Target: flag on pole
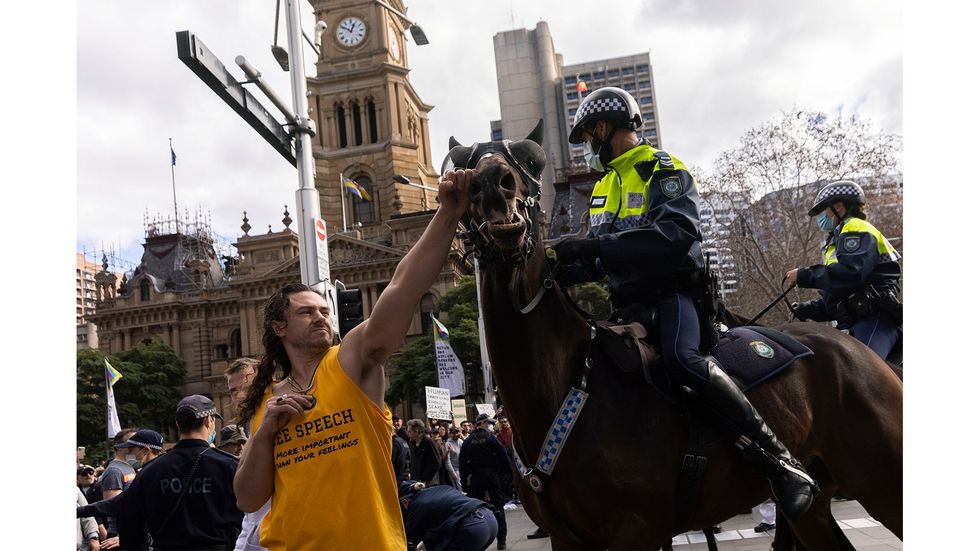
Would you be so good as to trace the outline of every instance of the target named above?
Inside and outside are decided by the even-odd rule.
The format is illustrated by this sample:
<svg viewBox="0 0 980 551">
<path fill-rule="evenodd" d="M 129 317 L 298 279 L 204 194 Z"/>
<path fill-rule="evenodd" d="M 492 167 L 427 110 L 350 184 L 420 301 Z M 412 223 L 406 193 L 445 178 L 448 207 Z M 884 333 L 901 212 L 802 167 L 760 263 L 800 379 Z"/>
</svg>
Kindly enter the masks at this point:
<svg viewBox="0 0 980 551">
<path fill-rule="evenodd" d="M 111 365 L 106 358 L 104 358 L 107 395 L 107 431 L 109 439 L 113 438 L 121 429 L 120 421 L 119 421 L 112 387 L 118 380 L 122 378 L 122 374 Z"/>
<path fill-rule="evenodd" d="M 578 80 L 576 85 L 578 93 L 584 93 L 588 92 L 588 87 L 586 83 L 582 80 Z"/>
<path fill-rule="evenodd" d="M 430 313 L 433 324 L 433 331 L 438 377 L 438 386 L 449 390 L 451 397 L 465 395 L 464 370 L 459 360 L 448 341 L 449 335 L 447 328 L 442 324 Z"/>
<path fill-rule="evenodd" d="M 171 154 L 172 166 L 175 166 L 176 164 L 176 154 L 171 145 L 170 150 L 171 148 Z"/>
<path fill-rule="evenodd" d="M 345 190 L 346 190 L 363 201 L 370 201 L 372 200 L 370 195 L 365 188 L 356 182 L 342 175 L 342 179 Z"/>
</svg>

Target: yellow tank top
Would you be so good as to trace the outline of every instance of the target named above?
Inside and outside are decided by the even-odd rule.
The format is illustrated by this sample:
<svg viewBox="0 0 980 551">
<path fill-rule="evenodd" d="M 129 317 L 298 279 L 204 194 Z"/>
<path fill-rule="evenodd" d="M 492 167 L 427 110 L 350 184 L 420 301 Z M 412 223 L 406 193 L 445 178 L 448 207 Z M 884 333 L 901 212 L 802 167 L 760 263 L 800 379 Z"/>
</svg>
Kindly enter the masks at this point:
<svg viewBox="0 0 980 551">
<path fill-rule="evenodd" d="M 323 357 L 316 372 L 314 385 L 310 393 L 316 397 L 316 405 L 302 416 L 293 417 L 286 426 L 275 435 L 275 486 L 270 510 L 260 526 L 260 543 L 271 551 L 374 550 L 405 550 L 407 546 L 398 499 L 395 475 L 391 460 L 391 411 L 386 407 L 382 410 L 348 377 L 339 364 L 338 356 L 339 346 L 333 346 Z M 265 401 L 271 397 L 271 386 L 267 391 L 251 423 L 254 435 L 265 413 Z"/>
</svg>

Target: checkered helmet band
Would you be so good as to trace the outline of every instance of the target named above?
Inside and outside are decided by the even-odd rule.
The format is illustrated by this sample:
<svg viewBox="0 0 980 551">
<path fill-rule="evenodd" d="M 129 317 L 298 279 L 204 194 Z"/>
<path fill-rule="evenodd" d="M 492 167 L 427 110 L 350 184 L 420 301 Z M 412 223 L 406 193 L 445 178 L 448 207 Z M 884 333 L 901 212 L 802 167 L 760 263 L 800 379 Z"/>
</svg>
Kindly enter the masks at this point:
<svg viewBox="0 0 980 551">
<path fill-rule="evenodd" d="M 621 99 L 613 97 L 607 97 L 584 103 L 580 105 L 576 113 L 573 124 L 577 124 L 581 119 L 590 114 L 603 112 L 620 111 L 628 114 L 628 109 L 625 103 Z"/>
<path fill-rule="evenodd" d="M 865 194 L 862 188 L 854 182 L 845 180 L 833 182 L 823 187 L 818 193 L 814 203 L 808 213 L 809 216 L 814 216 L 830 203 L 837 200 L 850 203 L 865 204 Z"/>
</svg>

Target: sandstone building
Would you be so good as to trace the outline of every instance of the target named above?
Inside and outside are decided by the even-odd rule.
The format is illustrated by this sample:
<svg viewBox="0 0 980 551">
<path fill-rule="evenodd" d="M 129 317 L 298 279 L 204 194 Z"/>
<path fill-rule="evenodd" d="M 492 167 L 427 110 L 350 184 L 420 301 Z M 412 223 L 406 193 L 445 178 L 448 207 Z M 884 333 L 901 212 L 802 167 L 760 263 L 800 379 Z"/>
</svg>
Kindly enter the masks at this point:
<svg viewBox="0 0 980 551">
<path fill-rule="evenodd" d="M 321 215 L 327 223 L 331 276 L 362 292 L 365 316 L 369 316 L 399 261 L 422 234 L 437 206 L 435 192 L 419 186 L 435 187 L 438 178 L 430 159 L 428 112 L 434 107 L 423 102 L 409 81 L 405 34 L 404 4 L 399 0 L 310 0 L 317 20 L 328 23 L 316 64 L 317 74 L 308 78 L 311 112 L 319 132 L 313 138 L 316 188 L 319 192 Z M 280 285 L 300 281 L 298 237 L 287 208 L 280 231 L 253 232 L 246 215 L 235 247 L 238 255 L 217 257 L 208 221 L 156 220 L 146 223 L 144 251 L 139 267 L 124 276 L 115 295 L 101 297 L 91 318 L 99 326 L 99 346 L 105 353 L 116 353 L 154 336 L 162 338 L 186 362 L 187 376 L 182 392 L 212 395 L 227 420 L 234 418 L 223 373 L 233 359 L 261 355 L 262 304 Z M 429 312 L 434 311 L 441 296 L 472 268 L 463 259 L 462 243 L 457 242 L 430 293 L 422 300 L 409 334 L 420 334 L 429 329 Z M 359 183 L 371 200 L 361 200 L 343 190 L 341 176 Z"/>
</svg>

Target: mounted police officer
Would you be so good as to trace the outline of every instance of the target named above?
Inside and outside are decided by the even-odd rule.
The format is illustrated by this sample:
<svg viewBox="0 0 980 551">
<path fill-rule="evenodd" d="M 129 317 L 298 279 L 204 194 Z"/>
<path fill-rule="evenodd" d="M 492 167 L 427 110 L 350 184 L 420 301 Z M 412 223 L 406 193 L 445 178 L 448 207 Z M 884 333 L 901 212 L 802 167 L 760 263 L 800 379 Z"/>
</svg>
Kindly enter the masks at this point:
<svg viewBox="0 0 980 551">
<path fill-rule="evenodd" d="M 510 465 L 506 452 L 494 435 L 488 430 L 489 424 L 496 424 L 495 420 L 485 413 L 481 413 L 475 420 L 476 428 L 462 444 L 459 457 L 460 473 L 463 490 L 467 496 L 482 500 L 485 494 L 489 495 L 489 502 L 493 505 L 498 527 L 497 536 L 497 549 L 505 549 L 507 532 L 506 517 L 503 510 L 506 499 L 503 490 L 501 476 L 512 476 Z"/>
<path fill-rule="evenodd" d="M 900 255 L 882 234 L 866 218 L 864 207 L 866 199 L 863 189 L 852 181 L 843 180 L 830 183 L 821 189 L 808 213 L 810 217 L 816 216 L 819 227 L 828 234 L 824 249 L 824 264 L 790 270 L 786 275 L 787 281 L 803 288 L 819 288 L 821 298 L 794 305 L 794 313 L 800 320 L 837 321 L 839 328 L 848 328 L 852 335 L 877 353 L 882 359 L 886 359 L 901 336 L 901 305 L 898 300 L 900 269 L 898 262 Z"/>
<path fill-rule="evenodd" d="M 126 549 L 140 549 L 149 533 L 152 550 L 224 551 L 233 549 L 242 524 L 243 513 L 237 509 L 232 481 L 239 461 L 235 456 L 211 447 L 216 435 L 216 418 L 221 418 L 213 402 L 202 395 L 192 395 L 180 400 L 175 420 L 181 438 L 170 451 L 145 466 L 124 494 L 125 502 L 120 509 L 120 542 Z"/>
<path fill-rule="evenodd" d="M 719 417 L 718 428 L 730 436 L 746 458 L 769 479 L 777 502 L 788 517 L 795 517 L 808 510 L 817 486 L 774 434 L 732 380 L 717 365 L 701 356 L 701 326 L 705 316 L 700 317 L 696 303 L 704 303 L 705 278 L 698 276 L 704 269 L 699 216 L 699 197 L 695 181 L 681 160 L 637 137 L 636 130 L 642 126 L 642 117 L 635 98 L 618 87 L 603 87 L 585 96 L 576 113 L 568 141 L 573 144 L 585 143 L 588 165 L 606 175 L 593 188 L 590 203 L 590 228 L 586 239 L 568 238 L 554 246 L 560 266 L 558 281 L 564 286 L 609 277 L 610 298 L 617 312 L 613 315 L 631 321 L 651 320 L 650 310 L 655 312 L 660 329 L 659 347 L 666 370 L 674 384 L 691 389 L 701 405 L 714 412 L 713 418 Z"/>
</svg>

